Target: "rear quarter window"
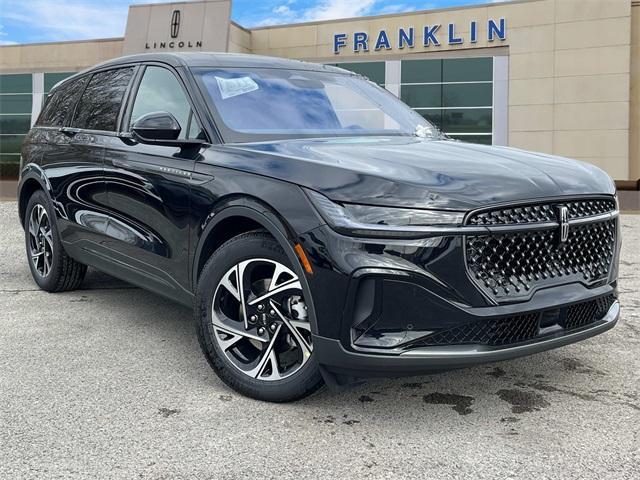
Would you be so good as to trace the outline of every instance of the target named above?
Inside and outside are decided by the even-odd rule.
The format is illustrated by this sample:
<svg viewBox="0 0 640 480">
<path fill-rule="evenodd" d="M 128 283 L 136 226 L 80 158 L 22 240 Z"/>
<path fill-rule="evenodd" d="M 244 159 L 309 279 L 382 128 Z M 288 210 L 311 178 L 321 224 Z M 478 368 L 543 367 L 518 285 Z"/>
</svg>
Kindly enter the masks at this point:
<svg viewBox="0 0 640 480">
<path fill-rule="evenodd" d="M 66 120 L 71 113 L 75 104 L 83 89 L 88 77 L 82 77 L 65 83 L 48 95 L 47 100 L 41 115 L 36 123 L 37 126 L 49 126 L 60 127 L 64 126 Z"/>
<path fill-rule="evenodd" d="M 134 68 L 130 67 L 99 72 L 93 75 L 82 95 L 76 109 L 71 126 L 82 129 L 108 131 L 115 131 L 122 102 L 128 86 L 133 76 Z"/>
</svg>

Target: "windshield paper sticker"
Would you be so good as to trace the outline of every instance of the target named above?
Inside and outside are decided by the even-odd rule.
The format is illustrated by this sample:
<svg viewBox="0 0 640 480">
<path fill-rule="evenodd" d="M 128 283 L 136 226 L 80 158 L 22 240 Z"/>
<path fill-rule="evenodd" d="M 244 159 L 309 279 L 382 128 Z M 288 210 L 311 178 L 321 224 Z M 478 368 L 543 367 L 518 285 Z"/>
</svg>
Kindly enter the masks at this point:
<svg viewBox="0 0 640 480">
<path fill-rule="evenodd" d="M 228 79 L 215 76 L 223 100 L 254 91 L 259 89 L 258 85 L 254 80 L 249 77 L 230 78 Z"/>
</svg>

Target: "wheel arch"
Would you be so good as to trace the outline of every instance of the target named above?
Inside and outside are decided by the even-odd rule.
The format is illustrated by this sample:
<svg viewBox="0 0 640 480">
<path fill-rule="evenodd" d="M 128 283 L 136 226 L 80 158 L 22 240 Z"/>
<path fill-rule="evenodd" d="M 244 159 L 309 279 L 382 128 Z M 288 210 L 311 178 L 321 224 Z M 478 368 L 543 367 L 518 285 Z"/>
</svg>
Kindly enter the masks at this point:
<svg viewBox="0 0 640 480">
<path fill-rule="evenodd" d="M 265 230 L 280 244 L 301 281 L 306 299 L 311 307 L 311 317 L 312 331 L 317 334 L 317 327 L 313 299 L 305 271 L 297 254 L 294 249 L 295 240 L 292 231 L 280 217 L 267 206 L 258 201 L 250 199 L 243 199 L 242 204 L 236 204 L 227 206 L 221 210 L 210 215 L 210 221 L 203 230 L 198 242 L 192 264 L 192 273 L 193 291 L 196 289 L 200 274 L 206 262 L 214 252 L 228 240 L 240 234 L 256 230 Z"/>
<path fill-rule="evenodd" d="M 292 263 L 299 265 L 299 260 L 291 244 L 293 240 L 289 229 L 280 218 L 267 207 L 257 202 L 248 199 L 240 204 L 234 204 L 226 206 L 220 210 L 209 215 L 209 220 L 201 234 L 195 251 L 192 274 L 192 281 L 195 288 L 203 267 L 210 256 L 228 240 L 240 234 L 255 230 L 266 230 L 276 239 L 283 248 Z"/>
<path fill-rule="evenodd" d="M 24 227 L 24 217 L 27 204 L 31 196 L 38 190 L 43 190 L 51 201 L 50 185 L 44 173 L 40 167 L 34 164 L 30 164 L 24 167 L 22 178 L 21 176 L 18 191 L 18 211 L 21 225 Z"/>
</svg>

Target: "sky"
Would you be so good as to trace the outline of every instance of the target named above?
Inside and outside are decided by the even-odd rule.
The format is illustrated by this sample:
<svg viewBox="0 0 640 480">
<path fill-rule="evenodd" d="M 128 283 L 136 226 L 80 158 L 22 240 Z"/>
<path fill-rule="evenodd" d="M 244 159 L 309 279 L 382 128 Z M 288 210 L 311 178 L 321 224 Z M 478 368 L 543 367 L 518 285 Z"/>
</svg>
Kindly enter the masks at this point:
<svg viewBox="0 0 640 480">
<path fill-rule="evenodd" d="M 124 34 L 129 4 L 159 3 L 164 0 L 0 0 L 0 45 L 120 37 Z M 233 0 L 232 19 L 243 26 L 248 27 L 333 19 L 390 13 L 395 13 L 493 2 L 502 0 L 319 0 Z"/>
</svg>

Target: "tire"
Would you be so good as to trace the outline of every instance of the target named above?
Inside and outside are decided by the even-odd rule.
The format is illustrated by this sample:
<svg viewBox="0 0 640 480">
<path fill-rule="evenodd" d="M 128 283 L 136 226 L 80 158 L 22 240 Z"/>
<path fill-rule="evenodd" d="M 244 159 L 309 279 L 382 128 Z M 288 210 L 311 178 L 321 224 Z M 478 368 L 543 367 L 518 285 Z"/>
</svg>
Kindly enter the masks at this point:
<svg viewBox="0 0 640 480">
<path fill-rule="evenodd" d="M 30 198 L 27 204 L 24 221 L 26 254 L 33 279 L 40 288 L 49 292 L 59 292 L 75 290 L 80 286 L 86 273 L 87 267 L 77 262 L 67 255 L 63 248 L 61 243 L 53 209 L 44 191 L 38 189 Z M 32 222 L 32 218 L 36 219 L 40 216 L 40 223 Z"/>
<path fill-rule="evenodd" d="M 232 238 L 215 251 L 204 267 L 199 280 L 196 297 L 195 319 L 199 343 L 211 367 L 224 383 L 241 394 L 259 400 L 274 402 L 287 402 L 304 398 L 319 389 L 323 384 L 318 364 L 312 348 L 308 309 L 304 300 L 300 281 L 291 268 L 288 258 L 277 241 L 265 231 L 252 231 Z M 242 279 L 242 288 L 238 288 L 238 279 Z"/>
</svg>

